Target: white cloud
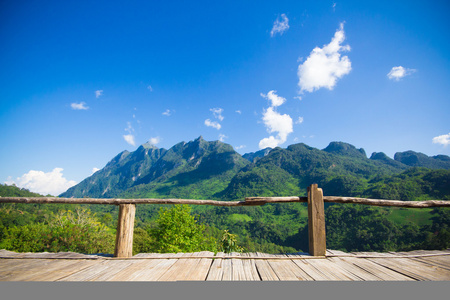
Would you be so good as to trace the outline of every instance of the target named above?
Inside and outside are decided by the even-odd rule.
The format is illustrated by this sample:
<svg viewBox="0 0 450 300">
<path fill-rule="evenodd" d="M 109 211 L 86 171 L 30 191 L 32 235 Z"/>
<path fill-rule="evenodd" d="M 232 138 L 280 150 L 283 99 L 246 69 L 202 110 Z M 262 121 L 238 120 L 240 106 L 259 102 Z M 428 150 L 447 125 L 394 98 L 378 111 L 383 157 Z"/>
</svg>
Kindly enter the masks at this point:
<svg viewBox="0 0 450 300">
<path fill-rule="evenodd" d="M 158 137 L 154 137 L 150 138 L 149 143 L 156 146 L 156 145 L 160 143 L 161 140 L 159 136 Z"/>
<path fill-rule="evenodd" d="M 69 188 L 77 184 L 75 181 L 64 178 L 62 173 L 63 169 L 61 168 L 55 168 L 50 172 L 46 173 L 42 171 L 31 170 L 27 173 L 16 179 L 16 181 L 10 181 L 4 182 L 9 185 L 14 184 L 19 187 L 27 189 L 33 192 L 45 195 L 49 194 L 56 196 L 64 192 Z"/>
<path fill-rule="evenodd" d="M 101 169 L 95 167 L 93 168 L 92 169 L 92 174 L 93 174 L 100 170 Z"/>
<path fill-rule="evenodd" d="M 299 117 L 297 121 L 294 123 L 298 124 L 302 124 L 304 120 L 304 118 L 303 117 Z"/>
<path fill-rule="evenodd" d="M 270 90 L 266 95 L 262 93 L 260 93 L 261 96 L 271 101 L 271 105 L 272 107 L 276 107 L 282 105 L 284 102 L 285 104 L 286 99 L 275 94 L 277 92 L 274 90 Z"/>
<path fill-rule="evenodd" d="M 124 140 L 129 144 L 133 146 L 135 146 L 136 145 L 135 140 L 135 139 L 134 135 L 130 134 L 126 134 L 128 135 L 123 135 Z"/>
<path fill-rule="evenodd" d="M 298 99 L 300 102 L 302 99 L 302 97 L 300 96 L 295 96 L 294 99 Z"/>
<path fill-rule="evenodd" d="M 448 133 L 448 134 L 435 137 L 432 140 L 433 143 L 440 144 L 445 146 L 450 145 L 450 133 Z"/>
<path fill-rule="evenodd" d="M 275 36 L 278 32 L 281 35 L 287 30 L 289 29 L 288 21 L 289 21 L 285 14 L 281 14 L 281 19 L 280 21 L 278 17 L 277 19 L 274 23 L 270 35 L 271 33 L 271 37 Z"/>
<path fill-rule="evenodd" d="M 393 67 L 389 73 L 387 75 L 389 79 L 393 80 L 398 81 L 402 78 L 406 76 L 410 75 L 416 71 L 415 69 L 411 69 L 405 68 L 401 66 L 395 66 L 397 67 Z"/>
<path fill-rule="evenodd" d="M 342 23 L 329 44 L 325 45 L 321 48 L 317 47 L 313 49 L 309 56 L 304 63 L 299 65 L 298 70 L 300 93 L 306 92 L 312 92 L 321 88 L 325 88 L 332 90 L 336 84 L 337 80 L 350 72 L 351 68 L 351 62 L 347 56 L 341 56 L 341 52 L 350 50 L 350 45 L 340 45 L 346 40 Z"/>
<path fill-rule="evenodd" d="M 222 115 L 223 109 L 221 108 L 213 108 L 209 110 L 213 113 L 213 114 L 215 118 L 221 121 L 223 121 L 224 117 Z M 220 123 L 215 121 L 211 121 L 210 119 L 206 119 L 204 123 L 205 123 L 206 126 L 215 128 L 218 130 L 222 129 L 221 128 L 221 124 Z"/>
<path fill-rule="evenodd" d="M 239 110 L 234 111 L 239 114 L 241 114 L 243 113 Z"/>
<path fill-rule="evenodd" d="M 213 108 L 209 110 L 212 112 L 213 112 L 214 117 L 220 120 L 221 121 L 223 121 L 224 117 L 222 115 L 223 109 L 221 108 Z"/>
<path fill-rule="evenodd" d="M 103 95 L 103 90 L 96 90 L 95 92 L 96 98 L 98 98 Z"/>
<path fill-rule="evenodd" d="M 238 150 L 242 149 L 246 147 L 246 145 L 241 145 L 234 148 L 237 150 Z"/>
<path fill-rule="evenodd" d="M 283 143 L 287 140 L 288 135 L 293 132 L 293 123 L 292 119 L 289 115 L 285 114 L 282 115 L 275 111 L 273 107 L 269 107 L 263 114 L 263 121 L 269 133 L 277 132 L 277 136 L 271 136 L 267 138 L 262 139 L 259 143 L 259 148 L 262 149 L 269 147 L 274 148 Z"/>
<path fill-rule="evenodd" d="M 127 122 L 127 128 L 124 129 L 124 130 L 129 133 L 127 135 L 123 135 L 124 140 L 129 144 L 133 146 L 137 145 L 136 144 L 135 141 L 135 137 L 132 133 L 134 132 L 134 128 L 132 127 L 131 122 Z"/>
<path fill-rule="evenodd" d="M 221 129 L 221 125 L 217 122 L 209 120 L 211 119 L 206 119 L 204 123 L 205 123 L 206 126 L 216 128 L 218 130 L 220 130 Z"/>
<path fill-rule="evenodd" d="M 162 115 L 169 116 L 172 114 L 172 111 L 168 109 L 166 111 L 162 113 Z"/>
<path fill-rule="evenodd" d="M 223 134 L 219 134 L 219 140 L 222 142 L 224 142 L 225 139 L 229 137 Z"/>
<path fill-rule="evenodd" d="M 88 110 L 89 108 L 89 107 L 85 105 L 87 104 L 84 102 L 82 102 L 78 103 L 71 103 L 71 108 L 74 110 Z"/>
<path fill-rule="evenodd" d="M 152 86 L 150 84 L 149 86 L 148 84 L 147 89 L 152 92 L 153 90 Z"/>
</svg>

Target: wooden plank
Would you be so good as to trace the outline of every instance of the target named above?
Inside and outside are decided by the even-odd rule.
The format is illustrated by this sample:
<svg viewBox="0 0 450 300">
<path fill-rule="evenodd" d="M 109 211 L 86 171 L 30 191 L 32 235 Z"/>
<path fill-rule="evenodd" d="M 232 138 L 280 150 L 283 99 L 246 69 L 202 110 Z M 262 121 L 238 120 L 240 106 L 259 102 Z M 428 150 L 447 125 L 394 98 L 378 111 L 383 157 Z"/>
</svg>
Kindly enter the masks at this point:
<svg viewBox="0 0 450 300">
<path fill-rule="evenodd" d="M 341 259 L 343 259 L 347 262 L 351 263 L 360 268 L 384 281 L 413 281 L 416 280 L 403 274 L 385 267 L 371 261 L 365 258 L 346 257 Z"/>
<path fill-rule="evenodd" d="M 309 263 L 318 269 L 327 276 L 331 280 L 346 281 L 350 280 L 351 281 L 360 281 L 361 279 L 360 277 L 356 276 L 352 273 L 342 268 L 331 259 L 316 259 L 314 260 L 308 260 L 308 264 Z"/>
<path fill-rule="evenodd" d="M 212 259 L 208 258 L 200 258 L 192 262 L 191 270 L 188 270 L 184 280 L 189 281 L 205 281 L 209 271 L 209 269 L 212 263 Z M 209 251 L 204 251 L 200 252 L 194 253 L 194 256 L 209 256 L 214 255 L 214 253 Z"/>
<path fill-rule="evenodd" d="M 98 263 L 100 261 L 92 260 L 58 260 L 56 265 L 55 263 L 52 267 L 47 269 L 43 272 L 37 272 L 23 280 L 30 281 L 56 281 L 76 273 L 81 271 L 93 265 Z"/>
<path fill-rule="evenodd" d="M 143 274 L 154 268 L 154 267 L 162 261 L 155 259 L 144 260 L 138 259 L 140 260 L 129 260 L 130 264 L 128 267 L 124 268 L 118 272 L 113 276 L 105 280 L 107 281 L 143 281 L 142 278 Z"/>
<path fill-rule="evenodd" d="M 450 270 L 450 258 L 449 256 L 443 257 L 437 256 L 433 256 L 435 257 L 426 257 L 412 258 L 413 260 L 417 260 L 428 264 L 432 266 L 436 266 L 445 269 Z"/>
<path fill-rule="evenodd" d="M 119 211 L 116 239 L 114 257 L 132 257 L 133 247 L 133 239 L 134 223 L 136 206 L 133 204 L 120 204 Z"/>
<path fill-rule="evenodd" d="M 327 259 L 333 262 L 337 265 L 338 268 L 341 268 L 346 271 L 352 274 L 356 277 L 355 282 L 356 280 L 369 281 L 380 281 L 381 279 L 382 278 L 376 276 L 369 272 L 355 265 L 348 261 L 344 258 L 336 257 L 329 257 Z"/>
<path fill-rule="evenodd" d="M 260 281 L 261 279 L 259 275 L 255 264 L 255 260 L 253 259 L 243 259 L 242 262 L 244 270 L 246 280 L 249 281 Z M 251 254 L 249 253 L 242 253 L 241 256 L 251 257 Z"/>
<path fill-rule="evenodd" d="M 294 281 L 303 280 L 303 278 L 298 276 L 297 275 L 296 269 L 300 270 L 297 265 L 290 260 L 270 260 L 270 258 L 268 260 L 269 264 L 272 268 L 276 275 L 279 279 L 281 281 Z M 275 255 L 270 255 L 269 257 L 272 257 Z"/>
<path fill-rule="evenodd" d="M 34 272 L 41 270 L 45 270 L 45 267 L 54 260 L 38 259 L 12 259 L 12 264 L 8 264 L 6 268 L 1 270 L 0 275 L 0 281 L 19 281 L 23 278 Z"/>
<path fill-rule="evenodd" d="M 130 266 L 133 262 L 129 260 L 108 260 L 106 264 L 108 267 L 107 269 L 100 273 L 90 279 L 92 281 L 106 281 L 110 279 L 116 275 L 116 274 Z"/>
<path fill-rule="evenodd" d="M 308 215 L 309 253 L 314 256 L 324 256 L 326 252 L 326 242 L 325 223 L 324 206 L 323 197 L 323 193 L 322 189 L 318 188 L 317 184 L 313 184 L 308 187 Z"/>
<path fill-rule="evenodd" d="M 180 257 L 183 253 L 171 254 L 167 254 L 167 253 L 163 256 L 170 256 L 174 258 L 156 259 L 151 259 L 152 264 L 145 265 L 139 270 L 130 275 L 129 280 L 136 281 L 158 281 L 162 275 L 166 272 L 178 261 L 178 257 Z M 126 273 L 126 269 L 122 271 Z M 141 263 L 146 261 L 144 259 Z"/>
<path fill-rule="evenodd" d="M 222 264 L 222 265 L 223 272 L 221 281 L 231 281 L 232 279 L 232 263 L 231 259 L 223 259 Z M 223 255 L 224 257 L 231 256 L 231 254 L 229 253 L 224 253 Z"/>
<path fill-rule="evenodd" d="M 315 281 L 329 281 L 333 279 L 331 278 L 330 278 L 324 273 L 319 269 L 318 269 L 313 265 L 309 262 L 314 260 L 315 259 L 311 259 L 299 260 L 297 259 L 292 261 L 301 269 L 306 273 Z"/>
<path fill-rule="evenodd" d="M 115 270 L 119 271 L 121 267 L 129 263 L 126 261 L 103 260 L 91 266 L 80 271 L 58 280 L 56 281 L 101 281 L 104 276 L 108 276 L 109 272 L 115 272 Z"/>
<path fill-rule="evenodd" d="M 222 264 L 223 260 L 222 258 L 216 258 L 218 259 L 214 259 L 211 266 L 210 267 L 208 274 L 206 278 L 207 281 L 218 281 L 222 280 L 223 272 Z M 217 256 L 221 256 L 225 253 L 221 252 L 219 252 L 215 255 Z"/>
<path fill-rule="evenodd" d="M 177 259 L 176 263 L 171 266 L 158 280 L 159 281 L 175 281 L 184 280 L 189 270 L 198 263 L 198 259 Z M 190 257 L 194 255 L 194 253 L 182 253 L 180 257 Z"/>
<path fill-rule="evenodd" d="M 417 280 L 426 281 L 433 280 L 437 281 L 444 280 L 450 280 L 450 271 L 437 267 L 431 266 L 427 264 L 416 261 L 406 258 L 368 258 L 368 260 L 372 261 L 379 264 L 403 274 Z"/>
<path fill-rule="evenodd" d="M 256 267 L 262 281 L 278 281 L 280 280 L 270 265 L 267 260 L 263 260 L 257 259 L 255 262 Z M 258 257 L 264 257 L 268 256 L 266 254 L 257 252 L 256 255 Z"/>
<path fill-rule="evenodd" d="M 11 269 L 18 267 L 18 265 L 23 264 L 27 262 L 27 260 L 13 259 L 0 259 L 0 280 L 5 273 Z M 31 261 L 28 261 L 28 263 L 31 263 Z"/>
<path fill-rule="evenodd" d="M 232 276 L 231 280 L 234 281 L 246 281 L 248 280 L 244 270 L 243 261 L 242 259 L 234 258 L 232 260 L 231 258 L 232 272 Z M 233 252 L 230 254 L 233 256 L 241 256 L 241 253 Z"/>
</svg>

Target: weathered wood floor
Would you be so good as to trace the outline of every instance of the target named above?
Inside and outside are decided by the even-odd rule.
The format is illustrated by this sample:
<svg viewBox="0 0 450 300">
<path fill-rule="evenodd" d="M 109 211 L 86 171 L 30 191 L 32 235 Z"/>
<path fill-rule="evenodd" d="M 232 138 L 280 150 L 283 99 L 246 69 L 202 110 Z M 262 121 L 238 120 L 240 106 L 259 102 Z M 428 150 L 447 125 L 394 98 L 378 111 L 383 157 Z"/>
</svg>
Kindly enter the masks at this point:
<svg viewBox="0 0 450 300">
<path fill-rule="evenodd" d="M 0 249 L 0 281 L 206 281 L 371 281 L 450 281 L 450 249 L 443 251 L 419 251 L 388 253 L 346 253 L 327 249 L 327 258 L 313 258 L 307 254 L 277 255 L 258 253 L 234 253 L 230 254 L 206 252 L 170 254 L 139 254 L 127 259 L 120 259 L 94 255 L 87 255 L 69 252 L 63 253 L 16 253 Z"/>
</svg>

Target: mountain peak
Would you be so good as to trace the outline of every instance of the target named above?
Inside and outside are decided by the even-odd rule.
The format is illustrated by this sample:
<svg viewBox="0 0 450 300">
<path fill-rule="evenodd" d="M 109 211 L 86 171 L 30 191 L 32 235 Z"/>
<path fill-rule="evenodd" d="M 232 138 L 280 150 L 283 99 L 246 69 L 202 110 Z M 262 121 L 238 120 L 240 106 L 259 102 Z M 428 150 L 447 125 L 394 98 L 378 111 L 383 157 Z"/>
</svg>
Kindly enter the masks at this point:
<svg viewBox="0 0 450 300">
<path fill-rule="evenodd" d="M 354 157 L 367 158 L 366 151 L 362 148 L 358 149 L 354 146 L 350 144 L 342 142 L 332 142 L 322 151 L 339 155 L 351 156 Z"/>
<path fill-rule="evenodd" d="M 409 150 L 409 151 L 395 153 L 394 160 L 398 161 L 406 165 L 414 167 L 418 166 L 423 167 L 434 169 L 450 169 L 450 157 L 444 155 L 440 155 L 432 157 L 427 156 L 427 155 L 422 153 Z"/>
<path fill-rule="evenodd" d="M 143 148 L 148 149 L 160 149 L 155 145 L 153 144 L 149 141 L 141 145 Z"/>
</svg>

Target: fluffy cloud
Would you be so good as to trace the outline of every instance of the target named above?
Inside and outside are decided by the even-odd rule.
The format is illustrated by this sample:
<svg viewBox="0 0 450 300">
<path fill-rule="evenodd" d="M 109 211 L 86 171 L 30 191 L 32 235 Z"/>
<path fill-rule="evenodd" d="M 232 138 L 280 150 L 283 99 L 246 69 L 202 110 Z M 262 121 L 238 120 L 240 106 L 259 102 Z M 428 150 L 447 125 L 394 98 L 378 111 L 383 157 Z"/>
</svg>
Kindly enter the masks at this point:
<svg viewBox="0 0 450 300">
<path fill-rule="evenodd" d="M 222 115 L 223 109 L 221 108 L 213 108 L 209 110 L 212 112 L 213 112 L 214 117 L 220 120 L 221 121 L 223 121 L 224 117 Z"/>
<path fill-rule="evenodd" d="M 133 146 L 135 146 L 136 145 L 135 140 L 135 139 L 134 135 L 130 134 L 126 134 L 128 135 L 123 135 L 124 140 L 129 144 Z"/>
<path fill-rule="evenodd" d="M 160 143 L 161 140 L 159 136 L 158 137 L 154 137 L 150 138 L 149 143 L 156 146 L 156 145 Z"/>
<path fill-rule="evenodd" d="M 225 139 L 229 137 L 223 134 L 220 134 L 219 136 L 219 140 L 222 142 L 224 142 Z"/>
<path fill-rule="evenodd" d="M 271 101 L 271 105 L 272 107 L 276 107 L 281 105 L 285 103 L 286 99 L 275 94 L 277 92 L 274 90 L 270 90 L 266 95 L 262 93 L 260 93 L 261 96 Z"/>
<path fill-rule="evenodd" d="M 18 187 L 25 188 L 33 192 L 45 195 L 49 194 L 56 196 L 64 192 L 69 188 L 77 184 L 75 181 L 64 178 L 62 173 L 63 169 L 61 168 L 55 168 L 50 172 L 46 173 L 42 171 L 31 170 L 27 173 L 16 179 L 16 181 L 11 181 L 4 182 L 9 185 L 14 184 L 18 186 Z"/>
<path fill-rule="evenodd" d="M 388 78 L 392 80 L 398 81 L 402 78 L 406 76 L 410 75 L 416 71 L 415 69 L 411 69 L 405 68 L 401 66 L 395 66 L 397 67 L 393 67 L 389 73 L 387 75 Z"/>
<path fill-rule="evenodd" d="M 93 174 L 100 170 L 101 169 L 95 167 L 91 169 L 93 170 L 91 171 L 92 173 Z"/>
<path fill-rule="evenodd" d="M 95 92 L 96 98 L 98 98 L 103 95 L 103 90 L 96 90 Z"/>
<path fill-rule="evenodd" d="M 222 129 L 221 128 L 221 125 L 217 122 L 209 120 L 211 119 L 206 119 L 204 123 L 206 126 L 216 128 L 218 130 Z"/>
<path fill-rule="evenodd" d="M 221 108 L 213 108 L 209 110 L 213 113 L 214 117 L 220 121 L 223 121 L 224 117 L 222 115 L 223 109 Z M 206 119 L 204 123 L 206 126 L 215 128 L 218 130 L 222 129 L 221 128 L 221 124 L 219 122 L 215 121 L 211 121 L 210 119 Z"/>
<path fill-rule="evenodd" d="M 259 143 L 259 148 L 262 149 L 269 147 L 274 148 L 283 143 L 287 140 L 288 135 L 293 132 L 293 123 L 292 119 L 289 115 L 285 114 L 282 115 L 274 110 L 274 107 L 269 107 L 263 114 L 263 121 L 269 133 L 277 133 L 277 135 L 262 139 Z"/>
<path fill-rule="evenodd" d="M 71 108 L 74 110 L 88 110 L 89 108 L 89 107 L 85 105 L 87 104 L 84 102 L 82 102 L 78 103 L 71 103 Z"/>
<path fill-rule="evenodd" d="M 172 112 L 171 110 L 167 109 L 166 111 L 162 113 L 162 115 L 169 116 L 171 116 Z"/>
<path fill-rule="evenodd" d="M 123 135 L 124 140 L 129 144 L 133 146 L 135 146 L 136 145 L 135 140 L 135 136 L 133 135 L 134 129 L 131 124 L 131 122 L 127 122 L 127 128 L 125 128 L 125 131 L 129 133 L 125 135 Z"/>
<path fill-rule="evenodd" d="M 432 140 L 433 143 L 440 144 L 445 146 L 450 145 L 450 133 L 448 133 L 448 134 L 435 137 Z"/>
<path fill-rule="evenodd" d="M 280 21 L 278 17 L 277 19 L 274 23 L 270 35 L 271 33 L 271 37 L 275 36 L 278 32 L 281 35 L 287 30 L 289 29 L 288 21 L 289 21 L 285 14 L 281 14 L 281 19 Z"/>
<path fill-rule="evenodd" d="M 351 62 L 347 56 L 341 56 L 341 52 L 350 50 L 350 45 L 340 45 L 345 41 L 345 36 L 342 22 L 339 29 L 336 32 L 330 43 L 321 48 L 317 47 L 313 49 L 309 56 L 304 63 L 300 64 L 298 68 L 299 85 L 301 94 L 305 91 L 312 92 L 321 88 L 325 88 L 332 90 L 336 84 L 337 80 L 350 72 L 351 68 Z"/>
</svg>

